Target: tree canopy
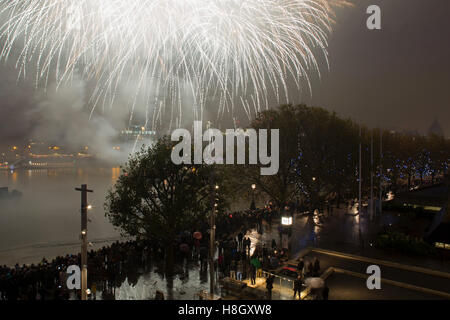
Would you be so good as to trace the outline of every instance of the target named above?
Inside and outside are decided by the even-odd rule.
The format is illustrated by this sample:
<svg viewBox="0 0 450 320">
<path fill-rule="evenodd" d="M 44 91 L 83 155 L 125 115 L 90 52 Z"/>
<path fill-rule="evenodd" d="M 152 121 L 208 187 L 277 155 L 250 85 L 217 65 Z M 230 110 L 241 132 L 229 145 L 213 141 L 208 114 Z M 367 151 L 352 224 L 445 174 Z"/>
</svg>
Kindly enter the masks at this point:
<svg viewBox="0 0 450 320">
<path fill-rule="evenodd" d="M 169 248 L 178 234 L 183 231 L 195 228 L 204 228 L 207 223 L 207 215 L 212 209 L 211 194 L 214 194 L 211 186 L 214 167 L 205 165 L 176 165 L 171 160 L 171 153 L 174 144 L 166 137 L 158 141 L 154 146 L 141 150 L 131 157 L 122 172 L 115 185 L 108 193 L 105 205 L 106 215 L 115 227 L 119 227 L 124 234 L 141 238 L 157 237 L 165 242 Z M 219 198 L 220 205 L 225 204 Z"/>
</svg>

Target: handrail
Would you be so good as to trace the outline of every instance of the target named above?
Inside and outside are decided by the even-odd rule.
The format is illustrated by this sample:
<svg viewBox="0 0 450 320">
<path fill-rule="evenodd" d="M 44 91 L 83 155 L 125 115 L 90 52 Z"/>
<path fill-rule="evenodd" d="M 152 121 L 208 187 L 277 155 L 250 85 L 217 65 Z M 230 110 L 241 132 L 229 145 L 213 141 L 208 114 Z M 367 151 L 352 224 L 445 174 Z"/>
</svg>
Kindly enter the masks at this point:
<svg viewBox="0 0 450 320">
<path fill-rule="evenodd" d="M 269 275 L 271 275 L 275 277 L 276 278 L 280 278 L 278 279 L 282 280 L 286 281 L 290 283 L 292 282 L 292 289 L 294 286 L 294 280 L 278 275 L 273 273 L 262 270 L 264 271 L 262 271 L 264 278 L 268 278 Z M 280 284 L 281 286 L 281 283 Z"/>
</svg>

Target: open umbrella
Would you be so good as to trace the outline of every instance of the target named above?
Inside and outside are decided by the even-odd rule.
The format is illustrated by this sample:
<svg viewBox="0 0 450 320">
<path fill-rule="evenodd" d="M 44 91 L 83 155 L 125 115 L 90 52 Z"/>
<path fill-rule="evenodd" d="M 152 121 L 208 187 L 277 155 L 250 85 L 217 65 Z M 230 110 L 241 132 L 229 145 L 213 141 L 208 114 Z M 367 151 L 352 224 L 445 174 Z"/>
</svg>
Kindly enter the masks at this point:
<svg viewBox="0 0 450 320">
<path fill-rule="evenodd" d="M 199 233 L 198 231 L 194 233 L 193 236 L 194 238 L 198 240 L 202 239 L 202 235 L 200 231 Z"/>
<path fill-rule="evenodd" d="M 324 287 L 325 283 L 323 279 L 319 277 L 310 277 L 305 280 L 305 284 L 312 289 L 319 289 L 323 287 Z"/>
<path fill-rule="evenodd" d="M 295 268 L 286 266 L 281 269 L 284 271 L 298 272 L 297 271 Z"/>
</svg>

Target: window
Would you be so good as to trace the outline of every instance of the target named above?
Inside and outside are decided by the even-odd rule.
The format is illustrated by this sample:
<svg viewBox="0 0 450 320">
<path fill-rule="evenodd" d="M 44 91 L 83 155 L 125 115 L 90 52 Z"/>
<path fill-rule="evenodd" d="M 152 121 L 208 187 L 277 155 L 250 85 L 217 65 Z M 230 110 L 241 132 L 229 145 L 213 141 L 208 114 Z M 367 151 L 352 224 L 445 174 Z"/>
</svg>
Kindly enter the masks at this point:
<svg viewBox="0 0 450 320">
<path fill-rule="evenodd" d="M 450 244 L 438 242 L 436 242 L 435 245 L 436 248 L 445 249 L 450 250 Z"/>
</svg>

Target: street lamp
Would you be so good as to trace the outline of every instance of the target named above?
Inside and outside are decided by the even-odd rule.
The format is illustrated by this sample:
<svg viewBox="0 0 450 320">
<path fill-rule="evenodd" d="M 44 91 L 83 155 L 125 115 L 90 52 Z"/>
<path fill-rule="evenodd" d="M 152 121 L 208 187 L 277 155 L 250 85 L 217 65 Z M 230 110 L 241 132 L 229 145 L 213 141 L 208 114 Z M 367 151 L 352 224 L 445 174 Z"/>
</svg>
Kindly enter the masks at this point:
<svg viewBox="0 0 450 320">
<path fill-rule="evenodd" d="M 293 222 L 293 220 L 292 216 L 282 216 L 281 220 L 281 224 L 284 226 L 292 226 Z"/>
<path fill-rule="evenodd" d="M 252 190 L 252 202 L 250 208 L 250 210 L 256 210 L 255 199 L 255 194 L 256 184 L 252 184 L 251 186 Z"/>
<path fill-rule="evenodd" d="M 290 246 L 289 239 L 291 235 L 292 232 L 293 218 L 291 214 L 287 211 L 285 209 L 281 217 L 281 227 L 282 227 L 280 236 L 281 246 L 283 248 L 290 250 Z M 286 238 L 286 243 L 282 240 Z"/>
<path fill-rule="evenodd" d="M 210 186 L 211 190 L 210 199 L 212 207 L 210 217 L 210 253 L 209 258 L 210 270 L 210 292 L 211 296 L 214 296 L 215 278 L 214 279 L 215 274 L 214 269 L 214 256 L 216 247 L 215 246 L 215 233 L 216 229 L 215 220 L 215 216 L 218 211 L 218 205 L 219 195 L 218 193 L 219 185 L 214 183 L 214 177 L 210 175 Z"/>
<path fill-rule="evenodd" d="M 86 292 L 87 286 L 87 228 L 88 220 L 87 216 L 88 206 L 87 197 L 87 193 L 91 193 L 94 191 L 87 189 L 87 184 L 83 184 L 80 188 L 75 188 L 75 190 L 81 192 L 81 252 L 81 267 L 82 271 L 81 278 L 81 290 L 82 300 L 87 300 L 87 296 Z"/>
</svg>

